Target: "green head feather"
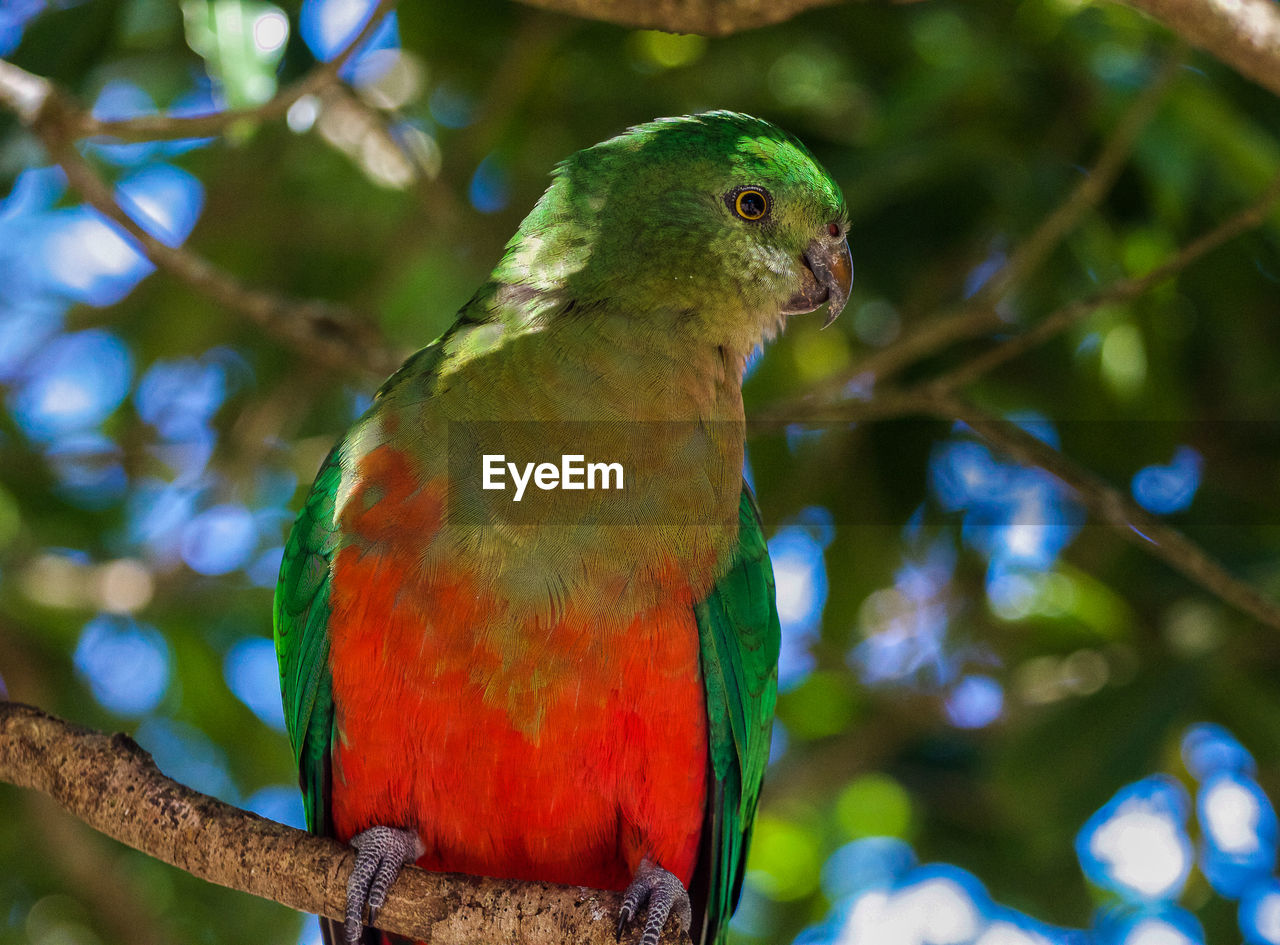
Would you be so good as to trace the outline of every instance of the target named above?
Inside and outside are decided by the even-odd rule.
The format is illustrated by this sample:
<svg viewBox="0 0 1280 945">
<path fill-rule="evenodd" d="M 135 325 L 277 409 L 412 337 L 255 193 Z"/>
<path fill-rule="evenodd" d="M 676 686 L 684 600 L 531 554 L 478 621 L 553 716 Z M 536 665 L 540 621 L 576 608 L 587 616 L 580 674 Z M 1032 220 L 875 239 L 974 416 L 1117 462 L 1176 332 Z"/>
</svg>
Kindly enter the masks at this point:
<svg viewBox="0 0 1280 945">
<path fill-rule="evenodd" d="M 634 313 L 645 333 L 670 332 L 746 352 L 777 331 L 789 302 L 812 275 L 806 272 L 806 252 L 815 245 L 845 253 L 846 211 L 839 187 L 799 141 L 767 122 L 741 114 L 721 111 L 649 122 L 571 156 L 555 170 L 553 183 L 513 237 L 493 278 L 541 318 L 588 317 L 593 308 Z M 740 206 L 736 199 L 745 187 L 751 191 Z"/>
</svg>

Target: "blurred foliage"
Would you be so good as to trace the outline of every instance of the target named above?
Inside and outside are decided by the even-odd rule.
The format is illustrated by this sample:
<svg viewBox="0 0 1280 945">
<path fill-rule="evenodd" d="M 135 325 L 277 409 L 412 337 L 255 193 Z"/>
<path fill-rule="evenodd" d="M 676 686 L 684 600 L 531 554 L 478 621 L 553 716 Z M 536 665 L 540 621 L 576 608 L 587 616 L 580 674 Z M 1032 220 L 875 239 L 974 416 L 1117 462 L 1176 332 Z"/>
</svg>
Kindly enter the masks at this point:
<svg viewBox="0 0 1280 945">
<path fill-rule="evenodd" d="M 355 90 L 298 103 L 285 121 L 239 126 L 216 141 L 87 145 L 87 153 L 154 233 L 189 245 L 249 285 L 350 304 L 406 350 L 433 339 L 483 278 L 558 160 L 639 120 L 721 106 L 768 117 L 804 139 L 846 189 L 856 283 L 845 317 L 826 333 L 799 319 L 756 365 L 745 387 L 749 413 L 845 371 L 975 289 L 1073 188 L 1130 102 L 1178 48 L 1170 35 L 1122 5 L 1057 0 L 849 4 L 722 40 L 625 30 L 491 0 L 412 2 L 344 74 Z M 1255 752 L 1260 789 L 1280 792 L 1280 643 L 1111 532 L 1088 524 L 1070 494 L 1048 475 L 1018 467 L 944 422 L 897 421 L 756 436 L 749 462 L 772 537 L 785 630 L 779 725 L 738 933 L 740 942 L 784 942 L 828 916 L 852 861 L 846 843 L 886 835 L 981 878 L 992 898 L 1051 923 L 1085 927 L 1105 894 L 1084 880 L 1071 845 L 1078 829 L 1127 782 L 1159 770 L 1192 782 L 1177 757 L 1183 728 L 1202 718 L 1224 723 Z M 99 729 L 131 731 L 171 776 L 281 820 L 301 820 L 268 645 L 271 588 L 285 528 L 326 449 L 362 407 L 378 379 L 321 369 L 144 261 L 48 169 L 40 146 L 7 115 L 0 120 L 0 382 L 0 674 L 10 696 Z M 1171 519 L 1244 580 L 1280 595 L 1280 215 L 1132 303 L 1114 305 L 979 383 L 971 393 Z M 342 43 L 354 20 L 348 0 L 280 5 L 242 0 L 25 2 L 0 10 L 0 54 L 60 85 L 104 119 L 159 109 L 188 114 L 263 101 Z M 1001 310 L 1022 325 L 1121 276 L 1142 272 L 1252 199 L 1280 166 L 1280 102 L 1213 61 L 1193 54 L 1179 71 L 1113 190 Z M 0 943 L 296 942 L 303 921 L 288 909 L 205 884 L 95 835 L 35 796 L 0 785 Z M 1214 942 L 1238 938 L 1235 911 L 1195 872 L 1180 897 Z M 978 347 L 966 345 L 913 366 L 908 377 L 927 377 Z"/>
</svg>

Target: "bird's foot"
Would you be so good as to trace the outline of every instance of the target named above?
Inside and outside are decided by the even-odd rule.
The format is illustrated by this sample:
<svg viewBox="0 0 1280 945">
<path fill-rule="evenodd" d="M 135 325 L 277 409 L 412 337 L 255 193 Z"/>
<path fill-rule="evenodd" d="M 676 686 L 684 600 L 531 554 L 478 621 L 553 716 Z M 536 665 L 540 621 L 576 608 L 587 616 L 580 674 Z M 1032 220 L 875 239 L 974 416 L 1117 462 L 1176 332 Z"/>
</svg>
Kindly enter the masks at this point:
<svg viewBox="0 0 1280 945">
<path fill-rule="evenodd" d="M 344 931 L 345 945 L 358 945 L 361 937 L 365 907 L 368 908 L 368 922 L 372 923 L 385 902 L 388 890 L 403 866 L 413 862 L 425 851 L 416 831 L 384 826 L 374 826 L 352 837 L 350 844 L 356 851 L 356 862 L 348 881 Z"/>
<path fill-rule="evenodd" d="M 682 930 L 688 930 L 692 924 L 692 908 L 687 890 L 675 875 L 645 859 L 641 863 L 625 893 L 619 915 L 617 934 L 620 939 L 623 930 L 638 913 L 641 908 L 646 908 L 646 916 L 639 945 L 656 945 L 669 917 L 674 914 Z"/>
</svg>

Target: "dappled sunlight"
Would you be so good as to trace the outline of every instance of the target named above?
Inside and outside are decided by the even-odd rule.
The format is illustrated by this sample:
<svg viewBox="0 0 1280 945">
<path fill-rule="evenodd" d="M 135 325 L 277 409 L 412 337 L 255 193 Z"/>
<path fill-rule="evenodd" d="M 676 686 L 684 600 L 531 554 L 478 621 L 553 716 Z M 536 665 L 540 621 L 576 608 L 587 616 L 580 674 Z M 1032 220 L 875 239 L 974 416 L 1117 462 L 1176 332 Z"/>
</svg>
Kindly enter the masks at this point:
<svg viewBox="0 0 1280 945">
<path fill-rule="evenodd" d="M 191 724 L 159 715 L 152 715 L 144 720 L 133 734 L 134 739 L 152 756 L 156 764 L 165 775 L 203 793 L 209 794 L 228 803 L 239 804 L 240 796 L 232 775 L 225 751 L 213 743 L 205 733 Z"/>
<path fill-rule="evenodd" d="M 821 525 L 808 527 L 799 524 L 784 526 L 769 541 L 768 546 L 777 588 L 777 604 L 782 633 L 782 644 L 779 668 L 779 685 L 784 691 L 799 682 L 813 669 L 814 661 L 809 649 L 815 639 L 828 593 L 826 568 L 822 551 L 831 538 L 829 521 L 824 532 Z"/>
<path fill-rule="evenodd" d="M 285 721 L 281 701 L 278 696 L 279 671 L 277 667 L 274 643 L 269 638 L 249 637 L 239 641 L 227 652 L 224 662 L 224 677 L 232 692 L 262 721 L 278 731 L 285 731 Z"/>
<path fill-rule="evenodd" d="M 299 21 L 299 34 L 319 60 L 332 60 L 354 40 L 366 23 L 375 6 L 375 0 L 304 0 Z M 399 35 L 396 14 L 392 13 L 383 19 L 372 35 L 351 56 L 339 71 L 341 77 L 358 85 L 376 80 L 391 64 L 379 52 L 399 47 Z"/>
<path fill-rule="evenodd" d="M 73 656 L 77 671 L 88 684 L 95 698 L 106 708 L 120 715 L 137 716 L 151 712 L 158 706 L 169 685 L 172 658 L 166 640 L 154 627 L 136 622 L 126 617 L 103 615 L 89 622 L 82 631 Z"/>
<path fill-rule="evenodd" d="M 1122 896 L 1139 902 L 1169 900 L 1180 894 L 1191 867 L 1192 851 L 1184 826 L 1189 804 L 1182 786 L 1168 778 L 1152 777 L 1123 789 L 1083 827 L 1076 841 L 1077 853 L 1086 876 L 1100 885 L 1110 887 Z"/>
<path fill-rule="evenodd" d="M 1188 446 L 1179 446 L 1169 465 L 1154 465 L 1145 467 L 1134 474 L 1131 484 L 1131 491 L 1137 502 L 1148 511 L 1157 514 L 1169 514 L 1185 511 L 1190 505 L 1200 485 L 1203 463 L 1203 459 L 1198 451 Z"/>
<path fill-rule="evenodd" d="M 1076 839 L 1076 851 L 1084 877 L 1110 894 L 1098 904 L 1090 929 L 1055 927 L 992 901 L 982 883 L 966 871 L 950 864 L 919 865 L 909 844 L 886 836 L 859 839 L 836 850 L 823 869 L 823 888 L 834 906 L 828 919 L 797 937 L 796 945 L 1204 945 L 1205 933 L 1195 916 L 1178 904 L 1192 869 L 1192 846 L 1186 821 L 1191 809 L 1184 787 L 1168 775 L 1155 775 L 1124 787 L 1085 824 Z M 1239 927 L 1248 943 L 1272 945 L 1280 941 L 1280 887 L 1275 878 L 1275 816 L 1268 800 L 1248 777 L 1218 765 L 1237 767 L 1242 758 L 1232 736 L 1215 726 L 1195 726 L 1183 737 L 1184 755 L 1193 774 L 1202 780 L 1196 812 L 1206 841 L 1199 866 L 1217 893 L 1230 900 L 1240 899 Z M 1215 880 L 1215 867 L 1209 864 L 1217 847 L 1215 820 L 1229 819 L 1232 843 L 1236 849 L 1270 849 L 1270 857 L 1242 867 L 1236 883 L 1227 888 Z M 1223 795 L 1223 776 L 1238 778 L 1231 793 Z"/>
</svg>

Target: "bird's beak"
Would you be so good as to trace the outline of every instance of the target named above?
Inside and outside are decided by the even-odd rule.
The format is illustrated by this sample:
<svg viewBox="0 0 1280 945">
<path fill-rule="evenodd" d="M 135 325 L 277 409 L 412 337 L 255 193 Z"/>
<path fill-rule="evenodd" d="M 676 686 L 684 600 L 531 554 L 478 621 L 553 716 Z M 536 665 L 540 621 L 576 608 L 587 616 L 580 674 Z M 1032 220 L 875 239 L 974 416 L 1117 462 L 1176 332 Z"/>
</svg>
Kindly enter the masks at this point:
<svg viewBox="0 0 1280 945">
<path fill-rule="evenodd" d="M 851 290 L 853 274 L 852 259 L 847 239 L 836 243 L 816 239 L 811 241 L 802 256 L 803 265 L 801 286 L 789 300 L 783 310 L 784 315 L 802 314 L 814 311 L 824 303 L 828 303 L 828 313 L 822 327 L 827 328 L 838 317 L 848 300 Z"/>
</svg>

